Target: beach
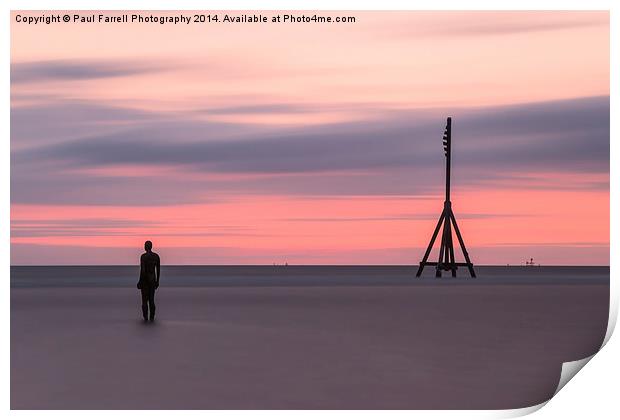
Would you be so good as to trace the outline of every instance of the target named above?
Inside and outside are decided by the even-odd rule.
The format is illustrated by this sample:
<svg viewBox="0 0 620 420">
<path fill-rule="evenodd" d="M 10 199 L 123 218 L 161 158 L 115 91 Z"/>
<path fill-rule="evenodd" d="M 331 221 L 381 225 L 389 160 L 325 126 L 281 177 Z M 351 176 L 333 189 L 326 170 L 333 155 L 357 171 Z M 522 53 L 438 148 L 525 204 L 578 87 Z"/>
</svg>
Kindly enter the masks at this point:
<svg viewBox="0 0 620 420">
<path fill-rule="evenodd" d="M 480 268 L 477 280 L 464 277 L 435 279 L 429 269 L 421 280 L 414 277 L 416 267 L 263 267 L 168 267 L 162 270 L 162 284 L 157 293 L 157 319 L 153 324 L 141 321 L 139 292 L 135 287 L 134 267 L 11 267 L 11 409 L 505 409 L 531 406 L 551 398 L 557 386 L 563 362 L 584 358 L 598 351 L 606 331 L 609 303 L 609 267 L 523 268 Z"/>
</svg>

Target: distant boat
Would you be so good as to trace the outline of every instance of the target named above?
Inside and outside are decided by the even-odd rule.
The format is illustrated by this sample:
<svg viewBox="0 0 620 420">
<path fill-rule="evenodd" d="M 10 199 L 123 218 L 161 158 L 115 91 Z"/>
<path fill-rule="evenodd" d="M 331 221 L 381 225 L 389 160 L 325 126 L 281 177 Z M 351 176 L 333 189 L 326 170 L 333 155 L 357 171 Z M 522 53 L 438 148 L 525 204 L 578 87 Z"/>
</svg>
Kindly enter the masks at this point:
<svg viewBox="0 0 620 420">
<path fill-rule="evenodd" d="M 528 266 L 534 266 L 537 264 L 535 263 L 534 262 L 533 258 L 530 258 L 530 261 L 526 260 L 525 265 Z"/>
</svg>

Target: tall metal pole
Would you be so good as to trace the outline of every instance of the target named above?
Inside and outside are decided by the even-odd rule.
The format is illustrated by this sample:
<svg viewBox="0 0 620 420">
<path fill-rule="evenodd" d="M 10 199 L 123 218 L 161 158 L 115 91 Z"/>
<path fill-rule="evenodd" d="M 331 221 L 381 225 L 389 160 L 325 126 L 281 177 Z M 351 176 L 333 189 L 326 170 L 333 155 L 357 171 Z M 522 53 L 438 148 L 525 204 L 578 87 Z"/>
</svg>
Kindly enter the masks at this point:
<svg viewBox="0 0 620 420">
<path fill-rule="evenodd" d="M 446 134 L 444 138 L 446 154 L 446 196 L 445 201 L 448 202 L 450 201 L 450 179 L 451 157 L 451 117 L 447 118 Z"/>
</svg>

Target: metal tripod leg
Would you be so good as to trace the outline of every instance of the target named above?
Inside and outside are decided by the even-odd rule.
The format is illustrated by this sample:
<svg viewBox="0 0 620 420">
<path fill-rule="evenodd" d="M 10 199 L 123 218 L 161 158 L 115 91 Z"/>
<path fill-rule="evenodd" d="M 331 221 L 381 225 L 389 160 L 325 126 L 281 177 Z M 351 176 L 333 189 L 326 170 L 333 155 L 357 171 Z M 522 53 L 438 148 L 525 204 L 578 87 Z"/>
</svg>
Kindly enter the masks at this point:
<svg viewBox="0 0 620 420">
<path fill-rule="evenodd" d="M 457 268 L 454 254 L 453 241 L 451 227 L 451 222 L 449 218 L 447 221 L 448 238 L 447 249 L 449 252 L 449 258 L 445 258 L 448 260 L 449 265 L 451 269 L 452 277 L 456 277 L 456 270 Z"/>
<path fill-rule="evenodd" d="M 460 245 L 470 273 L 471 277 L 473 278 L 477 277 L 474 270 L 463 240 L 454 215 L 451 211 L 448 217 L 449 217 L 453 224 L 454 225 L 458 240 Z"/>
<path fill-rule="evenodd" d="M 440 228 L 445 217 L 445 209 L 441 214 L 429 244 L 422 260 L 420 264 L 417 272 L 416 277 L 420 277 L 421 274 L 427 261 L 435 241 L 438 234 Z"/>
<path fill-rule="evenodd" d="M 435 277 L 441 277 L 442 275 L 441 273 L 444 256 L 446 239 L 446 227 L 449 222 L 446 217 L 446 220 L 444 220 L 444 228 L 442 233 L 442 237 L 439 256 L 438 261 L 436 267 L 436 272 Z"/>
</svg>

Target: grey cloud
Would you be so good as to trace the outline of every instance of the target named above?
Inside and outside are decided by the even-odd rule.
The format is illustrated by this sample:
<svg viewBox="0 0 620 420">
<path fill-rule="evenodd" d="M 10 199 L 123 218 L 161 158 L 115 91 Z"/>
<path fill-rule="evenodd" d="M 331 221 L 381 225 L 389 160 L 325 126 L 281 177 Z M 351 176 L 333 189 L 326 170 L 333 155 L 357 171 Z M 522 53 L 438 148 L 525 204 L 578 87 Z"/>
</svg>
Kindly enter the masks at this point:
<svg viewBox="0 0 620 420">
<path fill-rule="evenodd" d="M 159 124 L 67 142 L 22 152 L 18 151 L 12 155 L 17 160 L 60 159 L 74 165 L 145 164 L 159 164 L 193 165 L 196 169 L 224 172 L 270 173 L 310 172 L 374 167 L 393 163 L 395 150 L 385 146 L 404 140 L 410 129 L 401 121 L 390 121 L 371 124 L 366 123 L 329 125 L 317 128 L 297 128 L 284 131 L 274 131 L 268 134 L 248 131 L 235 137 L 222 138 L 222 134 L 212 128 L 213 124 L 190 121 L 179 121 L 169 124 L 169 129 L 163 129 Z M 412 153 L 415 144 L 410 141 L 407 147 Z M 386 139 L 377 139 L 377 135 Z"/>
<path fill-rule="evenodd" d="M 133 62 L 86 61 L 81 60 L 50 60 L 46 61 L 39 61 L 11 63 L 11 84 L 17 84 L 44 81 L 70 81 L 121 77 L 154 72 L 163 70 L 162 66 L 156 66 L 152 64 Z"/>
<path fill-rule="evenodd" d="M 127 129 L 38 147 L 12 149 L 12 201 L 17 202 L 43 200 L 58 200 L 98 202 L 123 201 L 154 203 L 198 201 L 225 193 L 263 194 L 277 192 L 318 195 L 404 195 L 436 193 L 443 177 L 443 155 L 441 151 L 441 136 L 446 114 L 454 117 L 454 186 L 507 184 L 531 173 L 575 172 L 609 174 L 609 97 L 597 97 L 571 100 L 471 110 L 401 111 L 390 113 L 378 109 L 376 119 L 318 126 L 277 129 L 169 118 L 131 124 Z M 185 172 L 204 174 L 204 179 L 166 177 L 144 178 L 69 177 L 62 172 L 68 168 L 89 168 L 121 164 L 157 164 L 178 166 Z M 609 188 L 604 180 L 569 186 L 565 188 Z M 226 175 L 240 173 L 249 175 L 243 179 L 209 178 L 213 173 Z M 558 188 L 558 183 L 551 178 L 537 188 Z M 23 114 L 20 124 L 25 124 L 28 118 Z M 153 183 L 157 185 L 157 193 L 151 193 Z"/>
<path fill-rule="evenodd" d="M 60 204 L 77 203 L 83 205 L 90 205 L 167 206 L 171 205 L 222 202 L 225 198 L 220 195 L 216 197 L 211 192 L 209 186 L 197 181 L 163 177 L 152 178 L 146 177 L 111 177 L 68 174 L 62 171 L 66 166 L 60 162 L 56 167 L 43 170 L 35 164 L 18 164 L 12 163 L 11 184 L 11 203 L 35 204 L 39 203 Z"/>
<path fill-rule="evenodd" d="M 86 101 L 79 101 L 60 98 L 41 98 L 41 102 L 33 105 L 12 106 L 10 115 L 11 131 L 11 145 L 13 150 L 49 144 L 101 135 L 116 135 L 121 137 L 129 135 L 138 127 L 147 128 L 147 131 L 156 132 L 158 139 L 168 139 L 180 136 L 186 141 L 199 141 L 204 139 L 205 133 L 224 140 L 230 137 L 266 132 L 265 128 L 247 124 L 236 124 L 208 121 L 197 122 L 185 119 L 177 113 L 171 112 L 156 113 L 128 107 L 114 106 Z"/>
<path fill-rule="evenodd" d="M 109 106 L 87 102 L 66 101 L 61 99 L 57 99 L 52 102 L 48 101 L 37 105 L 11 107 L 10 115 L 11 133 L 11 146 L 15 149 L 31 146 L 37 146 L 91 135 L 117 132 L 125 127 L 148 122 L 154 120 L 158 116 L 136 109 Z"/>
<path fill-rule="evenodd" d="M 267 136 L 247 134 L 243 137 L 223 140 L 198 123 L 178 124 L 175 138 L 155 127 L 148 127 L 82 139 L 14 154 L 15 159 L 63 159 L 75 165 L 144 164 L 164 164 L 191 165 L 199 169 L 221 172 L 270 173 L 293 173 L 352 170 L 366 170 L 424 165 L 441 150 L 440 138 L 444 122 L 442 117 L 431 119 L 414 114 L 368 122 L 354 122 L 285 130 Z M 609 151 L 609 98 L 590 99 L 502 108 L 495 110 L 464 111 L 456 114 L 454 143 L 455 159 L 464 164 L 507 168 L 511 166 L 542 169 L 552 164 L 574 170 L 574 166 L 597 171 L 607 171 Z"/>
</svg>

